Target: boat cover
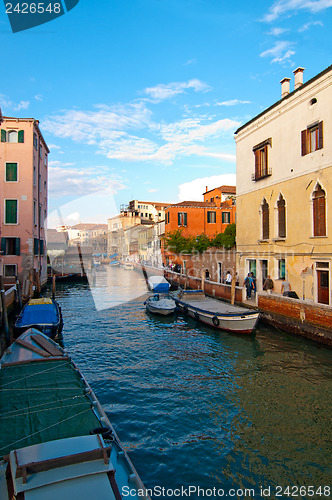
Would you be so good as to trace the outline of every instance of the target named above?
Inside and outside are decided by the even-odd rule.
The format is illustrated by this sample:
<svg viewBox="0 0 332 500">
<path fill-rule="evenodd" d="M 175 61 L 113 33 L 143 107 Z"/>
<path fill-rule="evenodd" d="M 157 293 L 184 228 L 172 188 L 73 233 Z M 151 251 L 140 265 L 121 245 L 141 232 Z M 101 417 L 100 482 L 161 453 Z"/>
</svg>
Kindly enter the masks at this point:
<svg viewBox="0 0 332 500">
<path fill-rule="evenodd" d="M 169 292 L 170 285 L 168 281 L 162 276 L 150 276 L 148 279 L 148 285 L 151 290 L 155 292 L 161 293 L 165 293 Z"/>
<path fill-rule="evenodd" d="M 91 407 L 91 401 L 85 393 L 85 386 L 79 372 L 71 362 L 67 360 L 45 361 L 38 363 L 27 363 L 8 366 L 0 369 L 0 433 L 1 437 L 0 452 L 1 458 L 13 449 L 53 440 L 77 436 L 88 435 L 91 430 L 101 426 Z"/>
<path fill-rule="evenodd" d="M 32 304 L 28 303 L 24 308 L 21 314 L 16 323 L 18 327 L 33 325 L 56 325 L 59 321 L 59 316 L 57 307 L 51 302 L 51 303 Z"/>
</svg>

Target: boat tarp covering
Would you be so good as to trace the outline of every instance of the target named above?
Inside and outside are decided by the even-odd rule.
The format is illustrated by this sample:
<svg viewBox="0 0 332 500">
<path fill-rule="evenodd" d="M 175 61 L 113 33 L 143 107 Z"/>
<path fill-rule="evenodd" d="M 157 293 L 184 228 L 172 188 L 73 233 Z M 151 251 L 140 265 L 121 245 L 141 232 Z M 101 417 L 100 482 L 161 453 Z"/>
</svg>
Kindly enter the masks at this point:
<svg viewBox="0 0 332 500">
<path fill-rule="evenodd" d="M 27 363 L 3 367 L 0 371 L 0 455 L 1 458 L 12 450 L 39 443 L 63 438 L 88 435 L 91 430 L 101 426 L 100 422 L 92 410 L 92 403 L 85 394 L 85 386 L 79 372 L 75 370 L 75 366 L 68 360 L 60 360 L 58 361 L 45 361 L 37 363 Z"/>
<path fill-rule="evenodd" d="M 150 290 L 160 293 L 166 293 L 169 291 L 170 285 L 169 283 L 164 277 L 160 276 L 150 276 L 148 279 L 148 283 Z"/>
<path fill-rule="evenodd" d="M 25 306 L 18 320 L 16 325 L 21 326 L 38 324 L 42 325 L 45 324 L 52 325 L 56 325 L 59 321 L 59 316 L 57 307 L 52 303 L 50 304 L 37 304 L 31 305 L 29 304 Z"/>
</svg>

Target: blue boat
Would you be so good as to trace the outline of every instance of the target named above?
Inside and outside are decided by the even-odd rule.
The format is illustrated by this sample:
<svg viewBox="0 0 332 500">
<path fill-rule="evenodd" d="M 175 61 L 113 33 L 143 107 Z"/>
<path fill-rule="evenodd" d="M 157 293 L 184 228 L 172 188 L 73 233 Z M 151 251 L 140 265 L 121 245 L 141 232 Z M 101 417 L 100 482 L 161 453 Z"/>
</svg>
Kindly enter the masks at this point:
<svg viewBox="0 0 332 500">
<path fill-rule="evenodd" d="M 14 327 L 14 337 L 16 338 L 29 328 L 35 328 L 49 337 L 53 339 L 58 338 L 62 332 L 63 322 L 60 305 L 55 300 L 48 298 L 39 298 L 37 299 L 31 299 L 24 307 L 16 320 Z"/>
<path fill-rule="evenodd" d="M 169 282 L 162 276 L 149 276 L 147 280 L 147 285 L 149 290 L 158 293 L 167 293 L 169 292 L 170 286 Z"/>
</svg>

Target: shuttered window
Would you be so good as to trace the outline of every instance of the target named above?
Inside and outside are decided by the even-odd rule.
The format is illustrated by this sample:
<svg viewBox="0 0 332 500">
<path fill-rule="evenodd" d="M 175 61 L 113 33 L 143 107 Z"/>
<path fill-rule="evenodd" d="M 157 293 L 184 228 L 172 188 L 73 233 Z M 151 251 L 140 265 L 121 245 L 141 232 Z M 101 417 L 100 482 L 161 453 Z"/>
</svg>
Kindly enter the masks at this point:
<svg viewBox="0 0 332 500">
<path fill-rule="evenodd" d="M 216 223 L 216 212 L 214 211 L 208 211 L 207 214 L 207 223 Z"/>
<path fill-rule="evenodd" d="M 269 238 L 269 206 L 265 199 L 264 200 L 262 206 L 262 239 L 264 240 L 268 240 Z"/>
<path fill-rule="evenodd" d="M 313 194 L 313 236 L 326 236 L 326 205 L 325 192 L 319 184 Z"/>
<path fill-rule="evenodd" d="M 281 194 L 277 203 L 278 219 L 278 237 L 281 238 L 285 238 L 286 236 L 286 212 L 285 201 Z"/>
<path fill-rule="evenodd" d="M 230 222 L 230 212 L 222 212 L 222 223 L 226 223 L 229 224 Z"/>
<path fill-rule="evenodd" d="M 2 129 L 1 130 L 1 142 L 6 142 L 6 130 Z"/>
<path fill-rule="evenodd" d="M 20 238 L 16 238 L 12 237 L 13 238 L 3 238 L 5 237 L 1 238 L 1 252 L 5 255 L 20 255 Z"/>
<path fill-rule="evenodd" d="M 178 226 L 187 226 L 187 213 L 183 212 L 179 212 L 178 215 Z"/>
<path fill-rule="evenodd" d="M 6 200 L 5 201 L 5 224 L 17 224 L 18 220 L 17 221 L 18 211 L 18 200 L 14 200 L 8 199 Z"/>
<path fill-rule="evenodd" d="M 255 146 L 253 149 L 255 160 L 255 172 L 251 178 L 255 181 L 265 177 L 271 175 L 271 170 L 268 165 L 268 146 L 272 146 L 272 139 L 270 138 L 265 141 Z"/>
<path fill-rule="evenodd" d="M 17 163 L 6 163 L 6 171 L 5 178 L 6 182 L 15 182 L 18 180 L 17 175 Z"/>
<path fill-rule="evenodd" d="M 304 156 L 310 153 L 323 148 L 323 123 L 322 121 L 317 124 L 313 126 L 309 127 L 301 132 L 301 155 Z"/>
<path fill-rule="evenodd" d="M 24 143 L 24 130 L 19 130 L 18 133 L 18 143 Z"/>
</svg>

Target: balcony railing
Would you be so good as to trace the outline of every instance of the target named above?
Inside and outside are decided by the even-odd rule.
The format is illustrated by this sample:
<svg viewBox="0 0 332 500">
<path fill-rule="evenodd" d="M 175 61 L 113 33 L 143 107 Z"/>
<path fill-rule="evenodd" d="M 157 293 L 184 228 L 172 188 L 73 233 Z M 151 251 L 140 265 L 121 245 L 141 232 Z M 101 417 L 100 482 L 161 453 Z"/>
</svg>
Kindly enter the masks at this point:
<svg viewBox="0 0 332 500">
<path fill-rule="evenodd" d="M 267 167 L 269 168 L 263 170 L 260 172 L 256 172 L 251 175 L 251 179 L 252 181 L 256 181 L 261 179 L 272 175 L 272 169 L 271 167 Z"/>
</svg>

